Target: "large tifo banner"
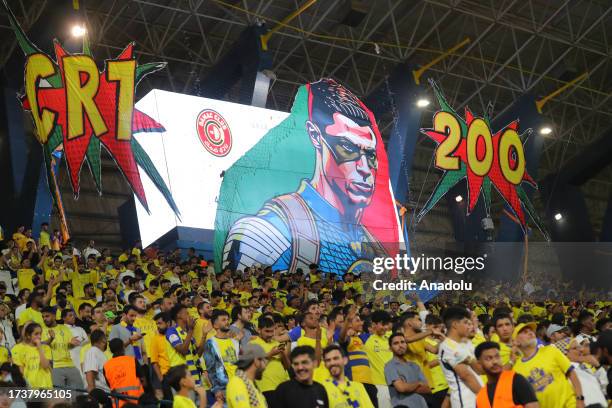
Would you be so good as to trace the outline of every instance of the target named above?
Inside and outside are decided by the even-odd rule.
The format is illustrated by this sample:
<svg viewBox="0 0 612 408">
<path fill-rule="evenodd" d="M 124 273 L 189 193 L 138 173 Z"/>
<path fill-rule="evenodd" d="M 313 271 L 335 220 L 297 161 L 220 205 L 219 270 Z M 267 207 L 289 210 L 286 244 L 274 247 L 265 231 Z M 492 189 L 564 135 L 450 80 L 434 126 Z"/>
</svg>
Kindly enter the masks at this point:
<svg viewBox="0 0 612 408">
<path fill-rule="evenodd" d="M 385 149 L 373 113 L 350 91 L 332 80 L 322 80 L 299 88 L 289 116 L 265 134 L 263 138 L 225 172 L 219 196 L 215 228 L 215 246 L 216 264 L 239 269 L 256 264 L 272 266 L 272 270 L 295 271 L 300 268 L 306 271 L 309 264 L 316 263 L 322 271 L 337 274 L 371 271 L 374 258 L 394 255 L 398 252 L 399 232 L 393 197 L 389 186 L 388 165 Z"/>
<path fill-rule="evenodd" d="M 215 230 L 214 247 L 217 267 L 229 266 L 241 269 L 255 264 L 272 266 L 275 270 L 307 270 L 309 263 L 317 263 L 324 272 L 338 273 L 372 271 L 373 258 L 396 255 L 401 240 L 393 197 L 390 189 L 387 158 L 382 139 L 371 111 L 347 89 L 329 79 L 300 87 L 290 114 L 231 103 L 155 90 L 139 101 L 136 107 L 164 125 L 166 131 L 163 137 L 148 136 L 139 141 L 166 181 L 180 210 L 180 219 L 175 215 L 149 181 L 142 180 L 149 202 L 150 214 L 137 204 L 141 238 L 146 246 L 176 226 L 183 226 Z"/>
</svg>

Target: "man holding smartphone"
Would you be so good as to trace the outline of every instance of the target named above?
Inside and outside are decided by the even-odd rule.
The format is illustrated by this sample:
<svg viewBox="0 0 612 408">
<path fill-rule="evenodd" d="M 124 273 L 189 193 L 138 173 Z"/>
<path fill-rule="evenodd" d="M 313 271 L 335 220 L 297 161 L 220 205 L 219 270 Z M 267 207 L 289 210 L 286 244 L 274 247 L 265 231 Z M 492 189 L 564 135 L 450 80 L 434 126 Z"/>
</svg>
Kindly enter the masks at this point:
<svg viewBox="0 0 612 408">
<path fill-rule="evenodd" d="M 287 369 L 290 365 L 288 354 L 289 347 L 286 347 L 286 343 L 280 343 L 274 340 L 275 329 L 276 325 L 273 319 L 270 315 L 265 315 L 260 317 L 258 321 L 259 333 L 259 337 L 252 337 L 250 343 L 259 345 L 266 352 L 268 361 L 261 380 L 257 380 L 256 384 L 259 390 L 261 390 L 270 407 L 272 403 L 272 396 L 277 387 L 282 383 L 289 380 Z"/>
</svg>

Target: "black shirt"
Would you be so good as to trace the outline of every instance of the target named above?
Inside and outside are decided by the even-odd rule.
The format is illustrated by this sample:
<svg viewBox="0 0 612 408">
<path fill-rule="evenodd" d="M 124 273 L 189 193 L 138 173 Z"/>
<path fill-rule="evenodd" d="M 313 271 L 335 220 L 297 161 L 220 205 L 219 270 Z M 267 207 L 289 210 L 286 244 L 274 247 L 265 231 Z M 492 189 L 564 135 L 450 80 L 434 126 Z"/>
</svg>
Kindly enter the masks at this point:
<svg viewBox="0 0 612 408">
<path fill-rule="evenodd" d="M 88 335 L 91 333 L 91 326 L 92 326 L 94 322 L 91 320 L 82 320 L 78 318 L 77 318 L 75 322 L 75 325 L 82 328 Z"/>
<path fill-rule="evenodd" d="M 310 408 L 327 407 L 329 406 L 326 390 L 321 384 L 314 382 L 310 385 L 301 383 L 293 379 L 280 384 L 273 394 L 271 408 Z"/>
<path fill-rule="evenodd" d="M 536 394 L 534 390 L 527 380 L 522 375 L 515 373 L 513 380 L 512 389 L 512 393 L 513 403 L 517 405 L 524 405 L 533 402 L 537 402 Z M 492 383 L 488 382 L 487 385 L 487 391 L 488 397 L 490 402 L 494 401 L 494 395 L 496 388 L 498 382 Z"/>
</svg>

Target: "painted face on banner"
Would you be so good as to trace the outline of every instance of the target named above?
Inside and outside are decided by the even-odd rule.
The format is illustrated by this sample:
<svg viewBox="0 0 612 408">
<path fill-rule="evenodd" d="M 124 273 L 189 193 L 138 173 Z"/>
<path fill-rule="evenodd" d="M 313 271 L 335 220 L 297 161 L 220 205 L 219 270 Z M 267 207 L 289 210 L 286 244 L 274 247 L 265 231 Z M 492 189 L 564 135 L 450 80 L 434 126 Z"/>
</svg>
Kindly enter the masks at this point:
<svg viewBox="0 0 612 408">
<path fill-rule="evenodd" d="M 374 191 L 378 165 L 376 151 L 377 138 L 369 116 L 358 98 L 347 89 L 332 80 L 318 82 L 312 85 L 311 118 L 316 126 L 317 140 L 320 145 L 321 157 L 320 169 L 334 191 L 346 204 L 361 207 L 366 207 L 370 204 Z"/>
<path fill-rule="evenodd" d="M 322 143 L 328 154 L 323 154 L 323 168 L 324 174 L 334 188 L 349 200 L 351 204 L 364 207 L 368 206 L 374 192 L 377 166 L 376 149 L 376 139 L 370 126 L 360 126 L 350 118 L 336 111 L 333 115 L 333 124 L 326 126 L 321 138 Z"/>
</svg>

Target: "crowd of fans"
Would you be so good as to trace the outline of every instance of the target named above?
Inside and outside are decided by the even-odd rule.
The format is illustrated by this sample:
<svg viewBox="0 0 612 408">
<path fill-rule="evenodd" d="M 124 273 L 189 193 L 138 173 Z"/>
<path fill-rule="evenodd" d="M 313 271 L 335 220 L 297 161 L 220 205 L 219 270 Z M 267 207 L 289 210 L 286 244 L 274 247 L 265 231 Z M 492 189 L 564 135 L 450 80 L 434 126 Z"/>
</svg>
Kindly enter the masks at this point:
<svg viewBox="0 0 612 408">
<path fill-rule="evenodd" d="M 314 264 L 307 270 L 286 274 L 261 265 L 236 272 L 226 267 L 217 275 L 213 261 L 205 261 L 190 249 L 187 254 L 137 246 L 114 255 L 91 242 L 78 249 L 42 224 L 38 238 L 23 226 L 1 242 L 0 271 L 0 406 L 108 407 L 167 406 L 180 407 L 320 407 L 499 408 L 521 406 L 530 408 L 609 407 L 609 373 L 612 357 L 612 299 L 577 297 L 571 300 L 517 301 L 505 296 L 467 293 L 442 295 L 424 303 L 414 294 L 406 293 L 398 301 L 384 293 L 371 293 L 362 278 L 348 273 L 341 277 L 327 275 Z M 16 388 L 72 390 L 71 399 L 31 402 L 8 391 Z"/>
</svg>

